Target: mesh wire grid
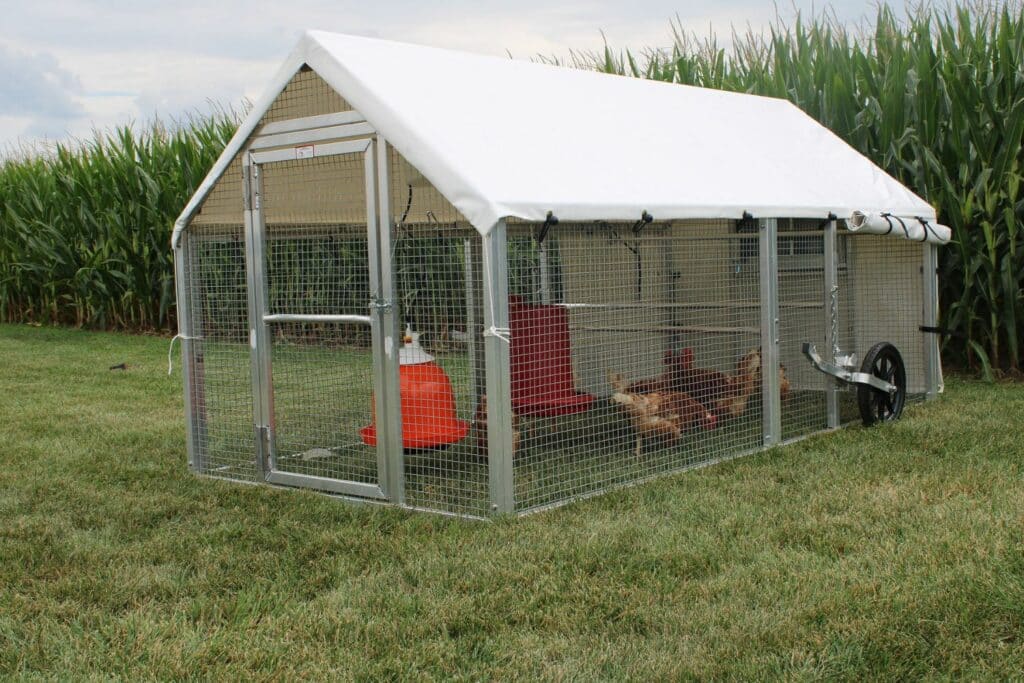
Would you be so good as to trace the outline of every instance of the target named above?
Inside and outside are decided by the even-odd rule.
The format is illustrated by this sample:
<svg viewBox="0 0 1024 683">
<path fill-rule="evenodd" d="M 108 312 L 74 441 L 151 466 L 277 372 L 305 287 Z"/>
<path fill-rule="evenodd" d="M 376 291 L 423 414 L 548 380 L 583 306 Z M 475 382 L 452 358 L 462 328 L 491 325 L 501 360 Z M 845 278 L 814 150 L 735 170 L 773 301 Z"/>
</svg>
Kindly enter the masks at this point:
<svg viewBox="0 0 1024 683">
<path fill-rule="evenodd" d="M 508 251 L 512 343 L 511 384 L 516 427 L 514 465 L 516 510 L 528 511 L 659 474 L 706 463 L 757 448 L 762 443 L 758 234 L 736 234 L 733 221 L 654 223 L 635 233 L 632 225 L 602 223 L 561 225 L 551 230 L 542 248 L 531 235 L 533 227 L 510 226 Z"/>
<path fill-rule="evenodd" d="M 265 164 L 261 172 L 261 199 L 265 239 L 264 248 L 268 314 L 365 316 L 370 298 L 365 173 L 363 154 L 345 154 Z M 270 382 L 275 468 L 284 472 L 366 483 L 379 483 L 376 448 L 365 440 L 362 430 L 373 423 L 372 399 L 373 363 L 369 325 L 343 322 L 285 322 L 270 324 Z"/>
<path fill-rule="evenodd" d="M 195 468 L 202 474 L 252 481 L 255 477 L 255 447 L 253 427 L 253 399 L 251 381 L 244 236 L 242 226 L 203 230 L 189 234 L 186 241 L 185 277 L 190 306 L 191 340 L 191 357 L 186 360 L 186 370 L 191 376 L 194 435 L 189 435 L 195 447 Z"/>
<path fill-rule="evenodd" d="M 826 392 L 831 383 L 825 375 L 809 364 L 801 351 L 803 342 L 812 342 L 820 350 L 826 347 L 826 330 L 829 323 L 826 306 L 824 221 L 812 220 L 779 219 L 776 245 L 778 278 L 780 389 L 783 440 L 796 438 L 826 429 L 828 425 Z"/>
<path fill-rule="evenodd" d="M 489 500 L 483 346 L 481 238 L 460 213 L 392 148 L 389 155 L 390 210 L 392 218 L 392 262 L 401 324 L 418 333 L 418 342 L 442 374 L 426 366 L 400 368 L 403 385 L 402 409 L 403 439 L 407 444 L 404 461 L 406 503 L 411 506 L 476 517 L 487 513 Z"/>
</svg>

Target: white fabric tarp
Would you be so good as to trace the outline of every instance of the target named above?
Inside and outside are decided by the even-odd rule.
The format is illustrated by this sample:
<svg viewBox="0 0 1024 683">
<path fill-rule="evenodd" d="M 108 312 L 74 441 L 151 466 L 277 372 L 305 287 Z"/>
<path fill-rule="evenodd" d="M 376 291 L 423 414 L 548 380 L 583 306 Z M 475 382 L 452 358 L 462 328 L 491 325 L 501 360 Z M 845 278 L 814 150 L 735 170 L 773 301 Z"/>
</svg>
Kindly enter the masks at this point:
<svg viewBox="0 0 1024 683">
<path fill-rule="evenodd" d="M 798 218 L 851 217 L 855 211 L 912 216 L 935 222 L 934 208 L 793 105 L 784 100 L 712 90 L 352 36 L 310 31 L 305 35 L 237 133 L 179 221 L 180 231 L 234 155 L 243 148 L 266 109 L 299 67 L 307 63 L 346 100 L 484 234 L 502 217 L 542 221 L 550 210 L 561 220 L 637 220 L 645 209 L 658 220 L 696 218 L 787 217 Z"/>
</svg>

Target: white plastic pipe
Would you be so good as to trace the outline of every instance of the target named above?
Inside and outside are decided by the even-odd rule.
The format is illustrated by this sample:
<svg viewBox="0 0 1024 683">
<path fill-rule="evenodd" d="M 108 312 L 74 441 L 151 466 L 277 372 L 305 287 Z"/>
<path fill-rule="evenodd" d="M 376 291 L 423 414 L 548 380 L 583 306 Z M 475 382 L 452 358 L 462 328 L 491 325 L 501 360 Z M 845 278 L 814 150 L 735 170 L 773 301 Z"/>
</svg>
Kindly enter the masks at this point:
<svg viewBox="0 0 1024 683">
<path fill-rule="evenodd" d="M 943 225 L 926 221 L 916 217 L 900 216 L 884 213 L 868 213 L 855 210 L 846 221 L 847 229 L 851 232 L 858 232 L 870 234 L 892 235 L 913 241 L 946 244 L 951 238 L 951 229 Z"/>
</svg>

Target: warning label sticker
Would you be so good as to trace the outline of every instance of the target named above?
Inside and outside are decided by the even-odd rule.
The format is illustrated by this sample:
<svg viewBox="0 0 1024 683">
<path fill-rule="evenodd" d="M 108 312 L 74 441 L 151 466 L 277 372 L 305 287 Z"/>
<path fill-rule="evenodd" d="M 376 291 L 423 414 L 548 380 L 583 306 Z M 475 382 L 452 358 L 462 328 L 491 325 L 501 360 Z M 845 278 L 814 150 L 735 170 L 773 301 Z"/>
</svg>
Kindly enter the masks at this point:
<svg viewBox="0 0 1024 683">
<path fill-rule="evenodd" d="M 310 145 L 300 146 L 295 147 L 296 159 L 300 159 L 313 158 L 315 155 L 315 146 L 311 144 Z"/>
</svg>

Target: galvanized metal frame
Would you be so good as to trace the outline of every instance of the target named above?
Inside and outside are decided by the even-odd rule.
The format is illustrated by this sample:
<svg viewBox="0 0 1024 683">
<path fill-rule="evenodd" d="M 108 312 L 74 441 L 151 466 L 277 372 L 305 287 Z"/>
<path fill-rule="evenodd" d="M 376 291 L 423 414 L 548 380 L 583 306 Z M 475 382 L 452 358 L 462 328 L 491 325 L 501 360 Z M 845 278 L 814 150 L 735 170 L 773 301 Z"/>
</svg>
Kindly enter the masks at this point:
<svg viewBox="0 0 1024 683">
<path fill-rule="evenodd" d="M 538 246 L 538 264 L 540 283 L 540 287 L 541 303 L 546 305 L 551 304 L 552 300 L 551 293 L 551 281 L 548 254 L 548 246 L 546 242 L 540 242 Z"/>
<path fill-rule="evenodd" d="M 838 336 L 839 303 L 838 266 L 837 250 L 838 246 L 837 233 L 837 221 L 831 218 L 825 226 L 823 243 L 824 265 L 824 298 L 826 355 L 825 360 L 833 365 L 836 361 L 839 341 Z M 840 424 L 839 403 L 839 385 L 834 377 L 825 374 L 824 380 L 825 384 L 827 423 L 829 429 L 837 428 Z"/>
<path fill-rule="evenodd" d="M 200 460 L 201 445 L 197 442 L 199 437 L 196 418 L 196 408 L 194 400 L 195 383 L 192 340 L 193 340 L 191 301 L 188 291 L 189 283 L 185 274 L 185 262 L 188 252 L 188 237 L 187 232 L 173 250 L 175 283 L 177 302 L 178 330 L 181 347 L 181 362 L 183 381 L 187 456 L 190 469 L 198 472 L 203 470 Z"/>
<path fill-rule="evenodd" d="M 371 324 L 371 320 L 370 316 L 365 316 L 345 314 L 264 314 L 263 319 L 264 323 L 278 324 L 283 323 L 342 323 Z"/>
<path fill-rule="evenodd" d="M 365 153 L 372 141 L 365 139 L 330 142 L 314 146 L 313 154 L 309 158 L 317 158 L 344 154 Z M 251 151 L 249 155 L 253 163 L 260 164 L 301 159 L 295 146 L 286 148 L 263 151 Z M 307 131 L 311 133 L 317 133 L 322 131 Z"/>
<path fill-rule="evenodd" d="M 377 162 L 372 139 L 327 143 L 316 150 L 316 157 L 344 154 L 362 154 L 365 173 L 369 277 L 371 285 L 371 312 L 379 315 L 300 315 L 270 312 L 268 301 L 268 286 L 265 265 L 266 226 L 264 213 L 261 208 L 261 165 L 297 159 L 295 149 L 274 150 L 267 152 L 248 152 L 243 162 L 247 180 L 247 195 L 250 199 L 247 209 L 247 284 L 249 288 L 250 331 L 253 365 L 254 408 L 257 445 L 258 470 L 267 482 L 280 485 L 308 487 L 333 493 L 386 500 L 401 499 L 401 486 L 395 488 L 389 470 L 388 453 L 393 451 L 388 434 L 391 430 L 386 428 L 377 446 L 378 485 L 282 471 L 277 467 L 275 448 L 275 420 L 270 325 L 287 322 L 328 322 L 369 324 L 375 353 L 374 380 L 376 408 L 381 421 L 391 425 L 384 375 L 386 345 L 379 318 L 389 308 L 382 298 L 379 237 L 381 231 L 378 222 Z"/>
<path fill-rule="evenodd" d="M 384 476 L 383 487 L 391 501 L 398 505 L 405 505 L 404 460 L 398 354 L 402 334 L 398 309 L 394 304 L 396 286 L 392 260 L 392 228 L 388 174 L 388 155 L 387 142 L 381 136 L 377 136 L 370 152 L 375 152 L 375 163 L 368 162 L 367 188 L 372 185 L 371 166 L 376 172 L 376 197 L 378 201 L 373 222 L 368 215 L 369 230 L 375 235 L 371 241 L 370 258 L 377 263 L 371 266 L 371 300 L 376 295 L 376 301 L 371 304 L 377 325 L 371 325 L 374 347 L 374 379 L 377 413 L 384 421 L 378 420 L 378 455 Z"/>
<path fill-rule="evenodd" d="M 263 126 L 257 131 L 256 136 L 266 136 L 305 130 L 327 128 L 340 125 L 365 122 L 365 118 L 358 112 L 354 110 L 304 117 L 268 123 Z"/>
<path fill-rule="evenodd" d="M 923 247 L 924 251 L 922 269 L 923 284 L 922 291 L 923 314 L 922 326 L 936 328 L 938 320 L 938 246 L 927 242 Z M 926 400 L 932 400 L 938 397 L 942 384 L 939 336 L 933 333 L 923 333 L 925 374 L 926 378 Z"/>
<path fill-rule="evenodd" d="M 781 405 L 779 375 L 779 302 L 778 277 L 777 220 L 773 218 L 760 220 L 759 230 L 760 240 L 759 249 L 760 269 L 761 327 L 763 431 L 763 442 L 766 447 L 780 443 L 782 433 L 781 418 Z"/>
<path fill-rule="evenodd" d="M 488 332 L 484 341 L 487 392 L 488 470 L 491 511 L 496 514 L 512 514 L 515 510 L 513 459 L 511 385 L 508 298 L 507 233 L 505 221 L 501 220 L 483 238 L 484 325 Z"/>
<path fill-rule="evenodd" d="M 266 406 L 264 385 L 269 359 L 266 355 L 266 325 L 261 318 L 265 312 L 265 279 L 263 273 L 264 256 L 262 241 L 263 230 L 262 214 L 259 210 L 261 193 L 258 165 L 254 164 L 247 151 L 243 156 L 244 232 L 246 271 L 246 289 L 249 325 L 250 373 L 253 396 L 253 422 L 255 449 L 255 461 L 257 477 L 265 480 L 269 463 L 270 417 L 273 411 Z"/>
<path fill-rule="evenodd" d="M 280 147 L 286 147 L 285 152 L 293 152 L 293 147 L 297 145 L 313 144 L 319 141 L 334 139 L 356 137 L 374 134 L 374 129 L 367 123 L 352 123 L 342 125 L 270 135 L 262 135 L 255 138 L 249 146 L 249 151 Z"/>
</svg>

